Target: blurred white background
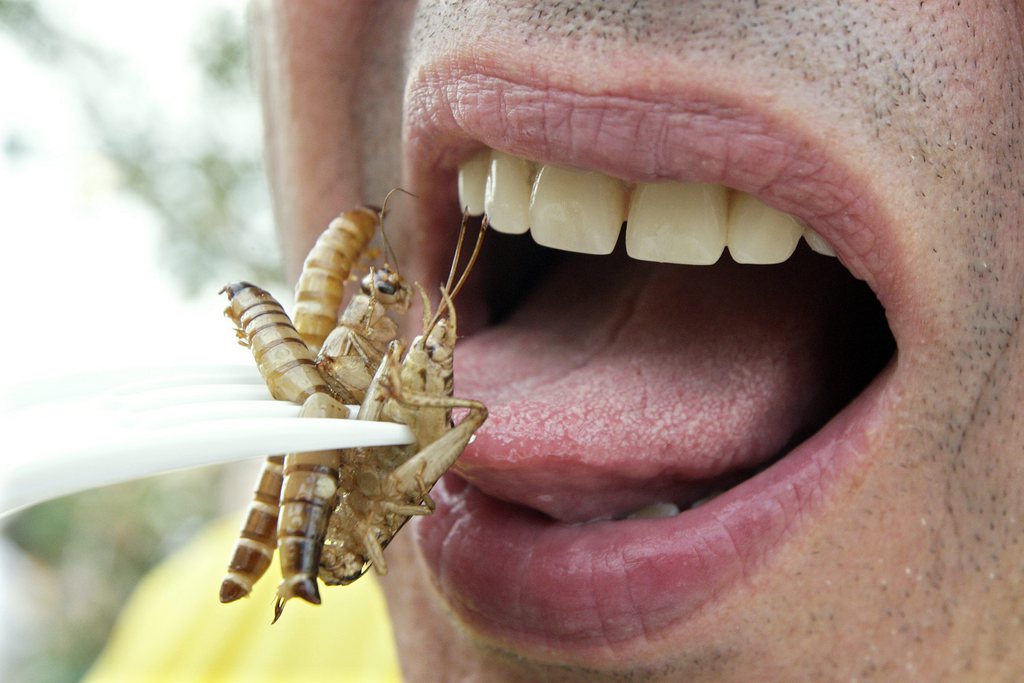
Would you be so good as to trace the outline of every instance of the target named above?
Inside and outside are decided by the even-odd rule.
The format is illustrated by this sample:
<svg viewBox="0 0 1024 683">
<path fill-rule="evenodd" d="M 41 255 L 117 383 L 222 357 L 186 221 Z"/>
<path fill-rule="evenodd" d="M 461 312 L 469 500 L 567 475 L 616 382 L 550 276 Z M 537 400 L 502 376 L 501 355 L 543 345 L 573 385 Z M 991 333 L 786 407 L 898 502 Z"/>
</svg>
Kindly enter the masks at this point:
<svg viewBox="0 0 1024 683">
<path fill-rule="evenodd" d="M 218 8 L 244 18 L 243 0 L 135 3 L 124 0 L 95 1 L 47 0 L 35 3 L 68 36 L 102 52 L 99 63 L 81 54 L 53 60 L 37 56 L 16 36 L 0 34 L 0 86 L 6 94 L 0 113 L 0 218 L 4 242 L 0 271 L 8 324 L 22 332 L 5 343 L 26 351 L 29 338 L 35 361 L 23 356 L 6 368 L 2 381 L 32 380 L 41 372 L 83 371 L 98 366 L 238 357 L 225 339 L 225 321 L 219 317 L 218 275 L 237 278 L 237 273 L 202 273 L 202 295 L 185 299 L 186 287 L 173 271 L 175 264 L 163 261 L 160 214 L 134 193 L 103 137 L 124 136 L 117 144 L 128 145 L 145 135 L 160 143 L 174 139 L 176 147 L 158 150 L 151 173 L 162 183 L 180 182 L 183 190 L 202 189 L 186 168 L 173 169 L 168 153 L 182 152 L 181 159 L 216 135 L 217 144 L 258 154 L 260 135 L 258 116 L 250 99 L 243 103 L 214 99 L 196 63 L 197 39 Z M 272 244 L 266 200 L 251 205 L 251 224 L 268 233 L 249 237 L 263 245 Z"/>
<path fill-rule="evenodd" d="M 0 378 L 0 396 L 11 397 L 22 383 L 55 383 L 63 375 L 145 365 L 248 360 L 248 353 L 236 345 L 217 290 L 228 280 L 248 279 L 281 290 L 269 203 L 260 165 L 260 124 L 245 52 L 244 0 L 139 3 L 128 0 L 0 0 L 0 230 L 0 282 L 5 320 L 0 341 L 5 362 Z M 4 521 L 0 545 L 0 600 L 5 613 L 0 632 L 0 680 L 76 681 L 95 655 L 135 578 L 223 508 L 224 470 L 209 469 L 96 491 L 49 503 Z"/>
</svg>

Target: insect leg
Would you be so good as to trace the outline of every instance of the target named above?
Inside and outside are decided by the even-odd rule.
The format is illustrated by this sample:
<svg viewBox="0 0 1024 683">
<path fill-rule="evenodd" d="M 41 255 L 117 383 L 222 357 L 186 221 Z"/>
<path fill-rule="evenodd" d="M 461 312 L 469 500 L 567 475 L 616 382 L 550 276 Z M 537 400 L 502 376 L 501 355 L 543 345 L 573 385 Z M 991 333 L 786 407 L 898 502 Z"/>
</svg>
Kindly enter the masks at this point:
<svg viewBox="0 0 1024 683">
<path fill-rule="evenodd" d="M 397 515 L 406 516 L 425 515 L 433 513 L 433 507 L 425 507 L 421 505 L 398 503 L 391 501 L 382 501 L 381 504 L 384 509 Z"/>
<path fill-rule="evenodd" d="M 385 389 L 384 385 L 394 373 L 394 369 L 399 366 L 404 347 L 401 341 L 395 340 L 389 343 L 388 348 L 367 389 L 365 397 L 360 406 L 356 419 L 363 420 L 379 420 L 389 394 Z"/>
<path fill-rule="evenodd" d="M 389 475 L 393 483 L 400 490 L 407 493 L 415 492 L 427 484 L 431 487 L 453 464 L 468 444 L 473 434 L 486 420 L 487 410 L 483 404 L 477 401 L 464 399 L 415 395 L 405 395 L 398 399 L 403 404 L 416 406 L 454 408 L 467 408 L 471 411 L 461 422 L 437 440 L 422 449 L 397 468 Z"/>
<path fill-rule="evenodd" d="M 436 505 L 432 498 L 429 496 L 430 487 L 426 483 L 423 477 L 423 473 L 421 472 L 416 475 L 416 483 L 419 490 L 419 494 L 430 513 L 431 513 L 436 509 Z"/>
<path fill-rule="evenodd" d="M 387 574 L 387 566 L 384 558 L 382 545 L 378 542 L 375 533 L 371 530 L 367 530 L 364 536 L 363 542 L 370 562 L 378 574 L 382 576 Z"/>
</svg>

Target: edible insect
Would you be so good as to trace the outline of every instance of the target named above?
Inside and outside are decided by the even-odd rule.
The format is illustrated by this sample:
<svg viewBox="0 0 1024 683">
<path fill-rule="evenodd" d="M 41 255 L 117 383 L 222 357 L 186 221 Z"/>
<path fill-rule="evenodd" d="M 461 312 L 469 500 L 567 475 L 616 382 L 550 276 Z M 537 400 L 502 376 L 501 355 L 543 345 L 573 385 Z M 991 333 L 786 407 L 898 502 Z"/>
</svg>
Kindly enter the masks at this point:
<svg viewBox="0 0 1024 683">
<path fill-rule="evenodd" d="M 362 401 L 370 381 L 382 359 L 388 344 L 398 334 L 398 326 L 389 316 L 391 312 L 402 314 L 407 311 L 411 302 L 411 289 L 391 263 L 397 263 L 384 230 L 384 217 L 389 198 L 401 188 L 395 188 L 388 193 L 378 214 L 381 237 L 388 260 L 379 268 L 371 268 L 361 282 L 361 291 L 352 297 L 339 319 L 334 307 L 333 329 L 327 338 L 319 338 L 318 367 L 338 398 L 347 403 L 357 404 Z M 314 246 L 303 272 L 304 278 L 318 248 Z M 300 326 L 297 318 L 297 326 L 305 339 L 312 339 L 314 334 Z M 324 240 L 331 231 L 330 226 L 320 240 Z"/>
<path fill-rule="evenodd" d="M 312 397 L 328 393 L 330 389 L 316 368 L 313 355 L 278 302 L 265 290 L 245 282 L 227 285 L 222 291 L 230 299 L 224 314 L 234 322 L 239 343 L 249 348 L 272 396 L 276 399 L 303 404 Z M 266 460 L 220 590 L 220 602 L 231 602 L 249 594 L 254 583 L 264 574 L 270 563 L 277 543 L 277 524 L 279 513 L 279 501 L 283 479 L 284 456 L 272 456 Z"/>
<path fill-rule="evenodd" d="M 312 475 L 303 468 L 314 468 L 323 491 L 331 478 L 337 483 L 337 454 L 330 451 L 288 456 L 302 468 L 289 466 L 289 458 L 277 455 L 268 457 L 265 461 L 220 592 L 221 602 L 230 602 L 249 594 L 253 585 L 269 567 L 275 546 L 280 546 L 283 577 L 282 592 L 290 595 L 293 590 L 315 603 L 319 601 L 314 578 L 310 592 L 308 577 L 315 577 L 326 518 L 320 519 L 318 508 L 329 513 L 334 499 L 311 502 L 298 493 Z M 394 340 L 398 328 L 387 312 L 406 312 L 411 298 L 410 289 L 398 272 L 387 265 L 373 270 L 362 280 L 362 292 L 353 297 L 316 361 L 319 373 L 317 391 L 329 390 L 332 397 L 347 403 L 360 403 L 390 340 Z M 299 340 L 306 343 L 316 335 L 325 316 L 306 315 L 291 328 L 285 327 L 277 342 Z M 242 322 L 246 303 L 233 301 L 232 312 L 240 337 L 248 346 L 250 335 Z M 314 246 L 300 282 L 316 282 L 316 276 L 306 277 L 311 266 L 321 273 L 326 272 L 313 257 L 319 248 Z M 274 302 L 275 325 L 291 325 L 282 309 Z M 328 279 L 343 286 L 345 278 L 340 268 L 335 268 Z M 288 348 L 302 364 L 308 364 L 308 355 L 299 348 Z M 299 519 L 320 520 L 308 524 L 304 533 L 296 533 Z M 274 299 L 260 289 L 261 295 L 249 294 L 255 300 Z M 251 346 L 258 365 L 263 351 Z M 369 210 L 360 209 L 341 216 L 357 216 Z M 346 413 L 338 411 L 337 417 L 347 417 Z M 309 410 L 324 410 L 322 405 Z M 305 405 L 301 415 L 308 415 Z M 333 232 L 330 225 L 325 235 Z"/>
<path fill-rule="evenodd" d="M 345 403 L 361 404 L 372 378 L 382 360 L 388 344 L 397 337 L 398 326 L 390 316 L 390 312 L 402 314 L 408 310 L 411 299 L 411 289 L 399 273 L 386 264 L 383 268 L 373 268 L 363 280 L 361 292 L 352 297 L 341 316 L 336 327 L 326 339 L 316 359 L 317 367 L 335 394 Z"/>
<path fill-rule="evenodd" d="M 394 188 L 387 195 L 381 208 L 362 206 L 340 214 L 328 224 L 307 255 L 295 291 L 294 325 L 315 354 L 320 349 L 328 335 L 334 330 L 338 322 L 338 315 L 344 295 L 345 283 L 351 279 L 356 265 L 374 252 L 369 246 L 379 228 L 386 253 L 394 260 L 383 226 L 389 200 L 395 192 L 409 193 L 400 188 Z"/>
<path fill-rule="evenodd" d="M 315 604 L 320 602 L 316 579 L 327 523 L 338 492 L 341 451 L 336 448 L 322 451 L 291 453 L 285 456 L 283 468 L 284 478 L 280 501 L 280 511 L 277 523 L 277 540 L 283 579 L 277 594 L 290 597 L 297 596 Z M 300 412 L 300 417 L 344 418 L 348 416 L 347 407 L 328 395 L 322 393 L 311 396 L 304 404 Z"/>
<path fill-rule="evenodd" d="M 353 297 L 346 309 L 326 354 L 318 359 L 326 375 L 319 379 L 334 392 L 332 396 L 348 403 L 359 403 L 388 343 L 397 335 L 397 326 L 384 312 L 390 310 L 406 311 L 410 297 L 409 288 L 398 273 L 386 265 L 383 269 L 372 270 L 362 283 L 362 292 Z M 280 338 L 293 339 L 295 335 L 315 352 L 327 334 L 338 322 L 338 309 L 346 283 L 358 261 L 371 253 L 368 247 L 379 225 L 386 248 L 390 249 L 383 231 L 384 208 L 361 207 L 341 214 L 329 224 L 307 256 L 296 289 L 294 335 L 290 331 Z M 277 540 L 281 493 L 290 473 L 284 455 L 267 456 L 257 482 L 220 594 L 221 602 L 230 602 L 249 594 L 253 585 L 269 567 Z M 247 301 L 233 301 L 231 314 L 246 345 L 250 345 L 242 319 Z M 333 454 L 320 454 L 320 461 L 326 470 L 337 470 Z M 283 566 L 292 573 L 304 564 L 283 557 Z M 273 313 L 282 315 L 275 322 L 284 324 L 288 319 L 278 305 Z M 308 360 L 301 350 L 292 348 L 302 360 L 303 365 Z M 258 300 L 272 299 L 268 293 L 259 291 Z M 275 397 L 291 400 L 288 395 L 274 393 Z M 261 353 L 252 347 L 258 361 Z M 394 190 L 385 199 L 385 206 Z"/>
<path fill-rule="evenodd" d="M 381 211 L 368 207 L 361 207 L 341 214 L 331 221 L 308 254 L 296 286 L 294 315 L 295 325 L 315 353 L 336 325 L 346 282 L 350 277 L 355 265 L 366 251 L 380 224 Z"/>
<path fill-rule="evenodd" d="M 360 409 L 359 419 L 384 419 L 408 424 L 416 440 L 409 446 L 345 449 L 342 462 L 341 496 L 330 518 L 325 545 L 321 554 L 320 577 L 327 585 L 348 584 L 360 577 L 371 565 L 380 575 L 388 572 L 383 550 L 411 516 L 430 514 L 435 508 L 428 491 L 453 464 L 487 416 L 487 408 L 478 401 L 453 397 L 453 355 L 457 334 L 453 296 L 458 293 L 478 255 L 486 225 L 484 221 L 471 259 L 454 289 L 451 284 L 459 255 L 458 247 L 437 314 L 430 316 L 430 305 L 424 293 L 424 327 L 403 358 L 401 341 L 392 342 Z M 451 411 L 457 407 L 469 411 L 456 426 L 452 423 Z M 279 599 L 276 609 L 279 613 L 284 601 Z"/>
<path fill-rule="evenodd" d="M 284 460 L 281 516 L 277 530 L 282 576 L 278 592 L 280 604 L 292 597 L 300 597 L 314 604 L 321 602 L 316 581 L 328 518 L 335 503 L 334 495 L 339 483 L 340 450 L 288 455 Z M 411 290 L 398 273 L 386 266 L 381 269 L 373 269 L 363 281 L 363 292 L 353 297 L 342 316 L 339 325 L 326 341 L 317 359 L 317 366 L 334 395 L 346 403 L 361 403 L 389 344 L 395 337 L 399 328 L 387 314 L 390 310 L 407 311 Z"/>
<path fill-rule="evenodd" d="M 279 303 L 266 290 L 246 282 L 239 282 L 225 286 L 220 292 L 228 295 L 229 303 L 224 314 L 234 322 L 239 343 L 250 349 L 271 394 L 276 399 L 301 404 L 314 393 L 330 393 L 329 387 L 318 370 L 312 353 Z"/>
</svg>

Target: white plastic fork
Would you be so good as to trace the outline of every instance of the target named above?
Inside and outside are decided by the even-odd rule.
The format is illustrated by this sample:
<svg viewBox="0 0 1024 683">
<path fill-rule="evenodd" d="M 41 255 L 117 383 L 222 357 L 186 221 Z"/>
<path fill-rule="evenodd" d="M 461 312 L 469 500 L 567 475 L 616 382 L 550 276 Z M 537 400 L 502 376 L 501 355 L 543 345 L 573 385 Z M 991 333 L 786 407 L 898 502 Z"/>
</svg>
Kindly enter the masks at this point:
<svg viewBox="0 0 1024 683">
<path fill-rule="evenodd" d="M 0 517 L 34 504 L 79 491 L 180 469 L 268 455 L 336 448 L 409 444 L 414 438 L 405 425 L 354 420 L 298 418 L 299 405 L 274 400 L 254 366 L 224 364 L 138 368 L 40 381 L 10 388 L 0 420 Z"/>
</svg>

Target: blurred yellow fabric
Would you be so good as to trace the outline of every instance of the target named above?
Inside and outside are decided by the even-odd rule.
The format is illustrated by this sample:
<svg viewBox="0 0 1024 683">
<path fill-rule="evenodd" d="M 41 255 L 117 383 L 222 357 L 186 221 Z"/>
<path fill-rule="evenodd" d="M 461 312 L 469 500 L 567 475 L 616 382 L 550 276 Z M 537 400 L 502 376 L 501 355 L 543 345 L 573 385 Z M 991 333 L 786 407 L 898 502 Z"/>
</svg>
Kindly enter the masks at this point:
<svg viewBox="0 0 1024 683">
<path fill-rule="evenodd" d="M 248 598 L 224 606 L 217 601 L 219 586 L 243 516 L 241 512 L 209 527 L 191 544 L 156 568 L 141 582 L 125 608 L 103 653 L 85 680 L 89 683 L 126 682 L 284 682 L 291 681 L 385 682 L 401 680 L 383 596 L 371 573 L 348 587 L 322 588 L 323 605 L 313 606 L 296 599 L 289 602 L 279 623 L 271 625 L 276 587 L 281 578 L 276 561 Z"/>
</svg>

